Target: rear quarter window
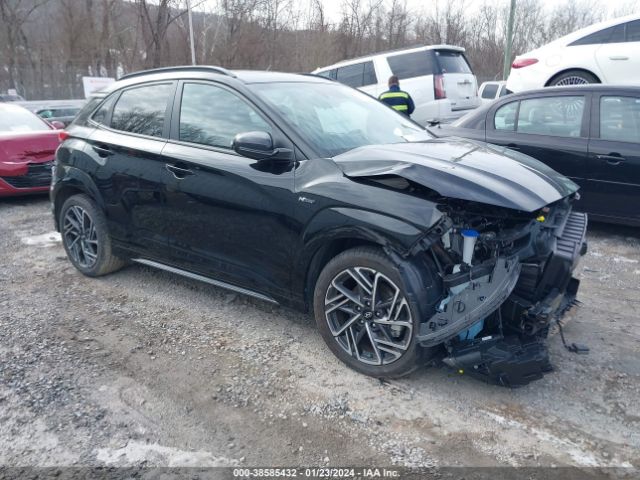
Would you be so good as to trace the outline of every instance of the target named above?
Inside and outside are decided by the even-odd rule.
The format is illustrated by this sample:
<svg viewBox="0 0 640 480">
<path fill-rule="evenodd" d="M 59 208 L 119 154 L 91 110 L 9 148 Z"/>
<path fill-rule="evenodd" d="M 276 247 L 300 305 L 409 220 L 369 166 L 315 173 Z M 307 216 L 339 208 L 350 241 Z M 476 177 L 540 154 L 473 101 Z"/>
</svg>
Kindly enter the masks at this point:
<svg viewBox="0 0 640 480">
<path fill-rule="evenodd" d="M 94 111 L 103 100 L 103 98 L 97 97 L 93 97 L 88 101 L 80 111 L 74 120 L 73 125 L 87 126 L 89 118 Z"/>
<path fill-rule="evenodd" d="M 387 57 L 388 63 L 393 74 L 399 77 L 400 80 L 410 78 L 435 74 L 434 67 L 433 55 L 431 51 L 420 51 L 403 54 L 395 55 Z"/>
</svg>

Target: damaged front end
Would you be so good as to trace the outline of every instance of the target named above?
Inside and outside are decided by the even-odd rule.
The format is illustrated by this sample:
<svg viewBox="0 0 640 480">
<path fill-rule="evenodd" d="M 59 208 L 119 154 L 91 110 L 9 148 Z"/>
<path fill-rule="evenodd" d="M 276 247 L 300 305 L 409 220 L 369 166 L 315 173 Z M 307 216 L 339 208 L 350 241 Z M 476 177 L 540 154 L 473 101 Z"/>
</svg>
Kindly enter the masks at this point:
<svg viewBox="0 0 640 480">
<path fill-rule="evenodd" d="M 571 275 L 580 257 L 586 253 L 586 215 L 571 210 L 572 195 L 534 212 L 522 212 L 501 207 L 494 207 L 466 201 L 448 200 L 439 205 L 443 216 L 421 241 L 420 249 L 431 255 L 442 279 L 444 294 L 433 315 L 422 323 L 417 339 L 424 348 L 444 344 L 446 351 L 444 362 L 462 373 L 467 373 L 491 383 L 514 387 L 524 385 L 543 376 L 551 367 L 544 342 L 552 322 L 566 311 L 575 301 L 579 281 Z"/>
</svg>

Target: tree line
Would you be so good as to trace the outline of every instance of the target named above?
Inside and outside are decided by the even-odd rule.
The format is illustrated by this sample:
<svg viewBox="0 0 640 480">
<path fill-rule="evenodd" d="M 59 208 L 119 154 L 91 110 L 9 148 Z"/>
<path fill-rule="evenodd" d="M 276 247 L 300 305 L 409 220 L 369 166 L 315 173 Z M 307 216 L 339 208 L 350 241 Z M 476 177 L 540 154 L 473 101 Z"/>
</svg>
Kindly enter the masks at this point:
<svg viewBox="0 0 640 480">
<path fill-rule="evenodd" d="M 228 67 L 304 72 L 345 59 L 374 52 L 425 44 L 449 44 L 463 46 L 479 81 L 501 77 L 509 0 L 427 0 L 419 7 L 410 8 L 405 0 L 343 0 L 338 16 L 319 0 L 192 0 L 197 63 Z M 82 76 L 119 76 L 136 70 L 191 63 L 186 0 L 0 0 L 0 93 L 12 88 L 29 99 L 82 98 Z M 518 0 L 515 18 L 513 53 L 522 53 L 582 27 L 604 19 L 608 15 L 619 16 L 636 11 L 640 0 L 630 0 L 613 12 L 608 13 L 602 0 L 559 0 L 549 9 L 542 0 Z"/>
</svg>

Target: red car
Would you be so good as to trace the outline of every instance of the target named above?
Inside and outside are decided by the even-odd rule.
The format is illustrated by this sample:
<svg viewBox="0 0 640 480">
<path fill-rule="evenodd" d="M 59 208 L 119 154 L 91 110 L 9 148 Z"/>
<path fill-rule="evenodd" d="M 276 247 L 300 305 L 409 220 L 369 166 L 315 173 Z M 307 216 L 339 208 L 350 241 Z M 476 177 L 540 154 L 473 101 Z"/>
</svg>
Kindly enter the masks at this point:
<svg viewBox="0 0 640 480">
<path fill-rule="evenodd" d="M 43 192 L 48 192 L 51 180 L 51 170 L 56 149 L 59 144 L 59 129 L 64 126 L 55 122 L 49 123 L 22 107 L 11 103 L 0 103 L 0 197 Z"/>
</svg>

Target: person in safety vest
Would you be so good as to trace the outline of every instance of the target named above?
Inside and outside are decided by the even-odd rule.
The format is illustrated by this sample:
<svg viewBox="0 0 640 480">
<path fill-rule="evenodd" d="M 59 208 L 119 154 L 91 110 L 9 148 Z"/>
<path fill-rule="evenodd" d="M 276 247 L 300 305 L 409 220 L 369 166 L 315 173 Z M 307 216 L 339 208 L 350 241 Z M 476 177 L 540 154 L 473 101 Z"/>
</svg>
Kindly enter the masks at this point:
<svg viewBox="0 0 640 480">
<path fill-rule="evenodd" d="M 415 105 L 410 95 L 406 92 L 400 90 L 399 81 L 398 77 L 396 75 L 392 75 L 388 80 L 389 90 L 383 93 L 379 96 L 379 100 L 390 106 L 395 110 L 408 116 L 409 116 L 415 111 Z"/>
</svg>

